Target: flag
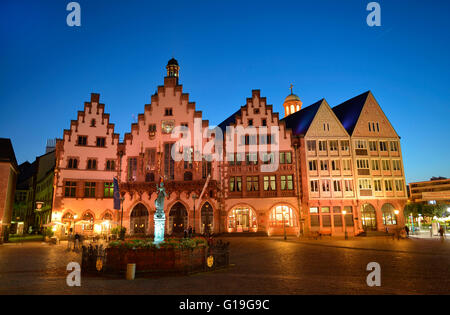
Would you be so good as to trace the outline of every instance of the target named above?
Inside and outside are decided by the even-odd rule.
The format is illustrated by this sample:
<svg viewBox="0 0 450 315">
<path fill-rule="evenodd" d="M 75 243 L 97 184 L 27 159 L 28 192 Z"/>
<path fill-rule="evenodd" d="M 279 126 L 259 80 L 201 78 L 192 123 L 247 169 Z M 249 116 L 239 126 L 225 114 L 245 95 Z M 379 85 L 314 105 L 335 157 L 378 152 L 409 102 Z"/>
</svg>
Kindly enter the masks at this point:
<svg viewBox="0 0 450 315">
<path fill-rule="evenodd" d="M 114 202 L 114 209 L 119 210 L 120 210 L 120 193 L 119 188 L 118 181 L 116 177 L 115 176 L 113 182 L 114 186 L 114 190 L 113 194 Z"/>
</svg>

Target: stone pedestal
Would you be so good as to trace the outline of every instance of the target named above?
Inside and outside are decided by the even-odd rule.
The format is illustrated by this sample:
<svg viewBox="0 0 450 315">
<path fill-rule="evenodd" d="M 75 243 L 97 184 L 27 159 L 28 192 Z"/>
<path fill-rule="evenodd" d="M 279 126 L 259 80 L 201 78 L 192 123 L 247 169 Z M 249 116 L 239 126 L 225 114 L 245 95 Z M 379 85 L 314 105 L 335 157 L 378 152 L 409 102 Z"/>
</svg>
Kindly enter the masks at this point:
<svg viewBox="0 0 450 315">
<path fill-rule="evenodd" d="M 155 225 L 154 234 L 154 244 L 158 244 L 164 241 L 165 221 L 165 216 L 160 217 L 155 214 L 154 219 L 154 227 Z"/>
</svg>

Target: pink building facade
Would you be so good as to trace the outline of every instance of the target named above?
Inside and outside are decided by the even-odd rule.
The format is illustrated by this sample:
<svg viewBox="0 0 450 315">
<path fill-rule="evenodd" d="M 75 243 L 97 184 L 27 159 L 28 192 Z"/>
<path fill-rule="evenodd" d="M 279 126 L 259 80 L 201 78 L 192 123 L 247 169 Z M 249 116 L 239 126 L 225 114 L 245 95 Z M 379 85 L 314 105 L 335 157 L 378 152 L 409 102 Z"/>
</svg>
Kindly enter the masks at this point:
<svg viewBox="0 0 450 315">
<path fill-rule="evenodd" d="M 61 224 L 64 235 L 71 229 L 83 233 L 109 233 L 110 229 L 121 224 L 133 235 L 153 235 L 153 216 L 155 212 L 156 186 L 162 177 L 168 194 L 165 202 L 166 234 L 182 233 L 191 226 L 198 234 L 208 231 L 215 233 L 262 233 L 270 235 L 299 235 L 316 231 L 324 234 L 341 235 L 345 232 L 355 235 L 367 230 L 382 230 L 403 224 L 401 211 L 406 200 L 406 193 L 399 138 L 370 92 L 333 108 L 324 100 L 304 108 L 298 96 L 291 93 L 285 100 L 285 118 L 281 119 L 258 90 L 254 90 L 241 108 L 217 126 L 210 126 L 179 83 L 179 64 L 172 58 L 166 67 L 167 72 L 163 86 L 159 86 L 121 143 L 98 95 L 94 93 L 56 145 L 55 192 L 52 220 Z M 113 209 L 113 180 L 118 179 L 122 201 L 120 210 Z M 347 126 L 348 116 L 354 117 L 351 126 Z"/>
</svg>

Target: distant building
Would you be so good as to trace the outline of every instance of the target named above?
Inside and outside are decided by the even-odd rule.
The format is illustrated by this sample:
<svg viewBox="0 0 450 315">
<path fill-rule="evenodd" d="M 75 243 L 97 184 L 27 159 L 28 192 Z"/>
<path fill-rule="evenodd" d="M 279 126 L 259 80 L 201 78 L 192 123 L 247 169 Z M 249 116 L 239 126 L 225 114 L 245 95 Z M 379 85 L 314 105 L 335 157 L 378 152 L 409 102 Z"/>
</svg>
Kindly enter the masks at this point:
<svg viewBox="0 0 450 315">
<path fill-rule="evenodd" d="M 445 204 L 450 205 L 450 180 L 442 177 L 432 178 L 428 181 L 414 182 L 409 183 L 410 189 L 410 201 L 418 203 L 441 204 Z"/>
<path fill-rule="evenodd" d="M 51 222 L 51 211 L 53 203 L 54 170 L 55 168 L 55 151 L 53 150 L 41 156 L 37 157 L 33 163 L 25 162 L 19 165 L 20 175 L 19 173 L 16 189 L 14 206 L 12 218 L 12 225 L 11 232 L 19 234 L 41 231 L 44 225 Z"/>
<path fill-rule="evenodd" d="M 14 150 L 10 139 L 0 138 L 0 241 L 7 241 L 9 237 L 14 199 L 15 190 L 18 172 L 19 172 Z"/>
</svg>

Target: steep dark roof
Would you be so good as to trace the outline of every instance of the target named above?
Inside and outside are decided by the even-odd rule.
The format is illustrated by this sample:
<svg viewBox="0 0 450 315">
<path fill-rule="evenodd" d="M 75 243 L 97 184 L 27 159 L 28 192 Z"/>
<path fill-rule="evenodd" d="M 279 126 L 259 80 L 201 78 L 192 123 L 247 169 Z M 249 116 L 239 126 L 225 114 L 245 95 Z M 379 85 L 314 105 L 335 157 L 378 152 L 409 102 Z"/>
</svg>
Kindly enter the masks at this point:
<svg viewBox="0 0 450 315">
<path fill-rule="evenodd" d="M 37 161 L 32 162 L 34 163 L 30 163 L 27 161 L 18 166 L 19 172 L 18 178 L 17 180 L 16 189 L 20 190 L 24 190 L 29 189 L 29 185 L 32 183 L 28 180 L 36 174 L 38 165 Z"/>
<path fill-rule="evenodd" d="M 220 128 L 221 128 L 223 133 L 227 132 L 226 131 L 226 127 L 232 124 L 235 124 L 236 122 L 236 117 L 237 115 L 241 115 L 241 109 L 240 109 L 237 111 L 222 122 L 217 126 Z"/>
<path fill-rule="evenodd" d="M 371 92 L 368 91 L 344 102 L 332 108 L 337 117 L 340 121 L 349 134 L 351 135 L 355 127 L 367 98 Z"/>
<path fill-rule="evenodd" d="M 9 162 L 13 164 L 16 169 L 17 167 L 17 162 L 12 144 L 10 139 L 6 138 L 0 138 L 0 162 Z"/>
<path fill-rule="evenodd" d="M 301 110 L 286 117 L 281 120 L 285 122 L 287 128 L 292 130 L 293 135 L 297 136 L 306 134 L 318 110 L 324 99 L 322 99 L 317 102 L 302 109 Z"/>
</svg>

